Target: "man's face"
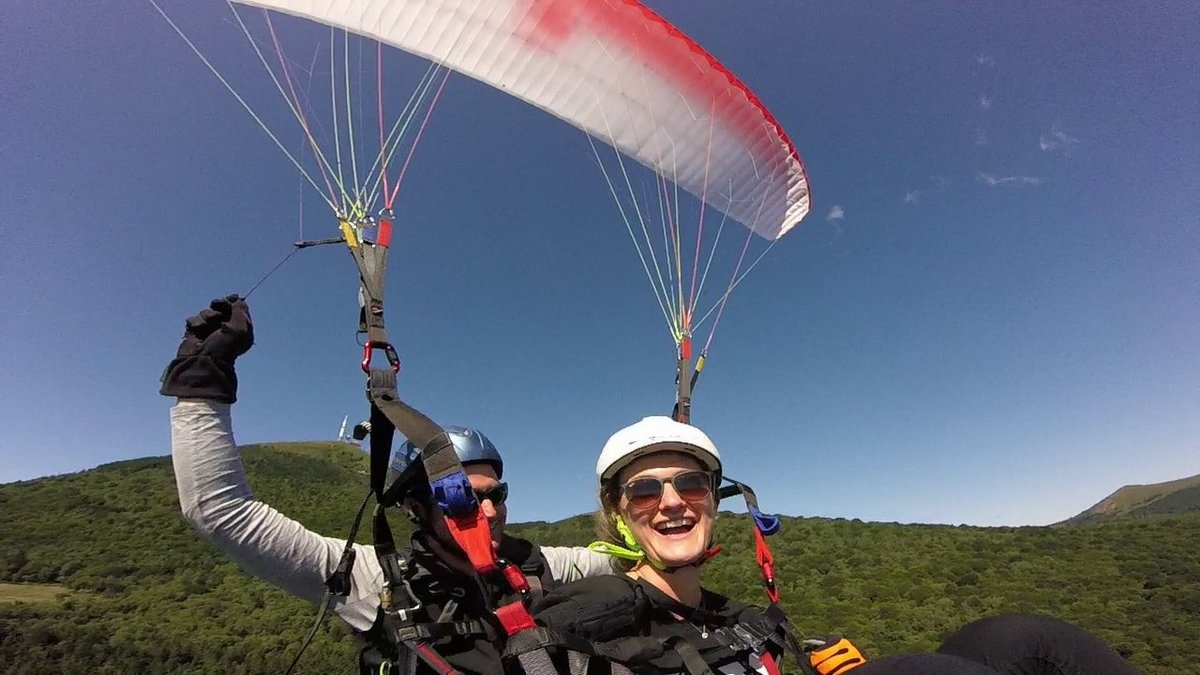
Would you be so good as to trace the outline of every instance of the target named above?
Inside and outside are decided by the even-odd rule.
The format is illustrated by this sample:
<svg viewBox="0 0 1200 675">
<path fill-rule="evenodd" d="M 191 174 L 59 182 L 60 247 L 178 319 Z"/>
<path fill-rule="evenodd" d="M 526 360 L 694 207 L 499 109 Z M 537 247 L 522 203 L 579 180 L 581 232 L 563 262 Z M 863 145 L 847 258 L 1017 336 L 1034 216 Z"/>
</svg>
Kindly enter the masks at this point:
<svg viewBox="0 0 1200 675">
<path fill-rule="evenodd" d="M 463 467 L 470 485 L 477 495 L 484 495 L 497 488 L 501 485 L 493 466 L 486 464 L 474 464 Z M 479 507 L 489 523 L 494 548 L 498 546 L 506 523 L 507 509 L 506 504 L 496 504 L 490 499 L 480 499 Z"/>
</svg>

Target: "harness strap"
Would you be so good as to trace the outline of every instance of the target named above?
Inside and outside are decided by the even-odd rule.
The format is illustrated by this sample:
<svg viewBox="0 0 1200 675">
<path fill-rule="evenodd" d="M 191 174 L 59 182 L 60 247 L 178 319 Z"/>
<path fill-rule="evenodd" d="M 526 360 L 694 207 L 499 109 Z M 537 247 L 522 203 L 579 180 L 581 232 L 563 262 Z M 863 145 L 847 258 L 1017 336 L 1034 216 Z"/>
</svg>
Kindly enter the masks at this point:
<svg viewBox="0 0 1200 675">
<path fill-rule="evenodd" d="M 761 662 L 768 673 L 768 675 L 782 675 L 782 671 L 778 663 L 774 657 L 770 652 L 764 652 L 760 657 Z"/>
<path fill-rule="evenodd" d="M 566 636 L 547 628 L 535 626 L 511 636 L 505 648 L 502 658 L 506 660 L 516 659 L 525 675 L 563 675 L 555 665 L 549 651 L 550 647 L 566 649 L 568 657 L 569 675 L 586 675 L 589 661 L 594 652 L 592 645 L 580 639 Z"/>
<path fill-rule="evenodd" d="M 415 445 L 422 448 L 420 465 L 424 468 L 434 501 L 444 515 L 447 528 L 454 542 L 465 554 L 477 575 L 484 579 L 501 571 L 508 588 L 522 597 L 522 601 L 511 603 L 495 610 L 508 635 L 536 624 L 523 601 L 529 597 L 529 585 L 519 568 L 498 560 L 492 545 L 491 528 L 476 499 L 447 434 L 428 417 L 401 401 L 396 393 L 394 369 L 371 369 L 368 394 L 372 404 L 372 485 L 382 504 L 398 499 L 403 491 L 389 489 L 384 493 L 383 482 L 390 459 L 392 434 L 397 428 Z M 377 524 L 377 537 L 382 535 L 386 543 L 390 543 L 390 532 L 384 535 Z M 386 526 L 386 521 L 380 509 L 375 518 Z M 369 329 L 384 334 L 381 326 Z"/>
<path fill-rule="evenodd" d="M 562 675 L 555 666 L 549 654 L 545 649 L 541 649 L 522 653 L 517 658 L 522 669 L 526 675 Z"/>
<path fill-rule="evenodd" d="M 685 424 L 690 423 L 692 389 L 695 377 L 690 377 L 686 371 L 690 364 L 691 354 L 691 338 L 689 334 L 685 334 L 680 342 L 676 377 L 677 383 L 676 403 L 672 412 L 672 418 Z"/>
<path fill-rule="evenodd" d="M 754 531 L 756 560 L 762 573 L 765 593 L 772 604 L 778 604 L 780 597 L 780 592 L 776 584 L 774 565 L 774 557 L 761 531 L 756 527 Z"/>
<path fill-rule="evenodd" d="M 414 642 L 409 645 L 413 653 L 422 661 L 436 672 L 442 675 L 461 675 L 459 672 L 443 659 L 428 645 L 423 642 Z"/>
<path fill-rule="evenodd" d="M 763 612 L 764 625 L 771 625 L 775 627 L 776 634 L 782 636 L 783 640 L 782 645 L 787 652 L 791 653 L 802 672 L 806 675 L 822 675 L 810 661 L 809 655 L 791 629 L 786 616 L 778 604 L 772 603 Z"/>
<path fill-rule="evenodd" d="M 465 620 L 415 624 L 399 628 L 396 633 L 401 641 L 413 640 L 434 641 L 451 636 L 478 636 L 491 637 L 495 634 L 484 622 L 477 620 Z"/>
<path fill-rule="evenodd" d="M 724 475 L 724 479 L 732 485 L 719 490 L 719 497 L 724 498 L 738 494 L 742 496 L 752 517 L 755 527 L 754 531 L 756 559 L 762 574 L 765 592 L 772 605 L 777 604 L 780 598 L 780 593 L 776 584 L 775 571 L 775 560 L 765 537 L 777 533 L 780 528 L 779 517 L 765 514 L 760 510 L 755 493 L 749 486 Z"/>
<path fill-rule="evenodd" d="M 568 664 L 568 669 L 571 675 L 587 675 L 591 659 L 591 655 L 583 652 L 575 651 L 569 651 L 567 656 Z"/>
<path fill-rule="evenodd" d="M 532 597 L 536 598 L 540 598 L 545 595 L 545 589 L 541 579 L 536 576 L 526 576 L 526 580 L 529 585 L 529 591 Z"/>
<path fill-rule="evenodd" d="M 475 620 L 437 623 L 414 623 L 415 610 L 421 609 L 419 605 L 409 610 L 397 610 L 385 611 L 381 608 L 381 620 L 377 628 L 395 648 L 394 657 L 386 653 L 381 654 L 382 662 L 371 662 L 387 670 L 379 671 L 404 675 L 410 675 L 416 672 L 419 664 L 423 663 L 435 672 L 444 675 L 455 675 L 459 672 L 443 658 L 431 644 L 441 639 L 452 636 L 478 636 L 490 641 L 495 639 L 495 631 L 484 622 Z"/>
<path fill-rule="evenodd" d="M 540 650 L 552 647 L 585 653 L 593 656 L 599 653 L 593 643 L 575 635 L 560 633 L 552 629 L 536 625 L 534 628 L 521 632 L 511 637 L 505 646 L 502 658 L 518 657 L 525 653 Z"/>
<path fill-rule="evenodd" d="M 625 665 L 620 663 L 615 662 L 610 665 L 611 675 L 632 675 L 632 671 Z"/>
<path fill-rule="evenodd" d="M 450 539 L 451 546 L 439 546 L 449 558 L 456 556 L 455 546 L 465 554 L 475 575 L 474 581 L 486 602 L 489 596 L 485 580 L 501 571 L 504 583 L 522 599 L 495 609 L 495 614 L 509 636 L 536 625 L 526 605 L 530 597 L 529 586 L 520 570 L 498 560 L 492 546 L 490 529 L 448 435 L 438 424 L 400 399 L 395 381 L 401 362 L 385 331 L 383 311 L 384 281 L 392 232 L 391 216 L 385 213 L 379 222 L 378 237 L 374 243 L 359 239 L 359 228 L 344 219 L 340 228 L 360 274 L 360 330 L 366 334 L 360 366 L 368 378 L 367 397 L 371 405 L 370 484 L 378 505 L 374 517 L 375 550 L 386 581 L 380 607 L 399 624 L 398 629 L 406 635 L 419 635 L 411 614 L 420 607 L 404 586 L 407 561 L 397 552 L 383 509 L 410 494 L 413 476 L 408 470 L 417 465 L 423 468 L 432 503 L 422 509 L 421 526 L 433 540 Z M 421 449 L 421 462 L 410 464 L 389 489 L 386 484 L 394 433 L 397 429 L 415 446 Z M 424 642 L 414 641 L 408 646 L 437 672 L 453 672 Z M 371 367 L 375 351 L 383 352 L 388 367 Z M 410 607 L 396 609 L 396 593 L 403 592 Z"/>
<path fill-rule="evenodd" d="M 674 636 L 667 641 L 666 645 L 680 655 L 685 669 L 689 675 L 715 675 L 707 662 L 698 650 L 689 642 L 681 636 Z"/>
<path fill-rule="evenodd" d="M 803 651 L 793 648 L 796 643 L 789 630 L 786 616 L 775 602 L 768 606 L 758 618 L 752 621 L 738 620 L 732 623 L 721 615 L 683 605 L 651 586 L 643 585 L 654 608 L 682 616 L 690 621 L 708 626 L 717 626 L 710 631 L 714 638 L 735 652 L 751 652 L 757 656 L 770 675 L 779 675 L 782 671 L 767 645 L 773 644 L 782 651 L 791 651 L 806 674 L 813 672 Z M 709 675 L 711 668 L 701 652 L 692 644 L 680 637 L 673 637 L 666 644 L 678 653 L 689 675 Z M 709 673 L 701 669 L 702 664 Z"/>
</svg>

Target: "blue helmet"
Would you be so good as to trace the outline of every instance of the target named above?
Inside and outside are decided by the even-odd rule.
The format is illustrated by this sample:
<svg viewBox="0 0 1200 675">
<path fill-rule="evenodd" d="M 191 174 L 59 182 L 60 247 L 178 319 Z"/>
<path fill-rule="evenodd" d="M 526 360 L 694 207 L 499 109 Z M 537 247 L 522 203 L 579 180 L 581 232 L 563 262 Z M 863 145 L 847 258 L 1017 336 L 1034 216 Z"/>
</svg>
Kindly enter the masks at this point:
<svg viewBox="0 0 1200 675">
<path fill-rule="evenodd" d="M 490 464 L 495 471 L 498 479 L 503 477 L 503 461 L 495 445 L 480 431 L 463 427 L 448 426 L 444 428 L 455 449 L 458 459 L 464 466 L 474 464 Z M 394 453 L 390 467 L 397 472 L 402 471 L 405 467 L 419 456 L 420 452 L 411 441 L 407 441 Z"/>
</svg>

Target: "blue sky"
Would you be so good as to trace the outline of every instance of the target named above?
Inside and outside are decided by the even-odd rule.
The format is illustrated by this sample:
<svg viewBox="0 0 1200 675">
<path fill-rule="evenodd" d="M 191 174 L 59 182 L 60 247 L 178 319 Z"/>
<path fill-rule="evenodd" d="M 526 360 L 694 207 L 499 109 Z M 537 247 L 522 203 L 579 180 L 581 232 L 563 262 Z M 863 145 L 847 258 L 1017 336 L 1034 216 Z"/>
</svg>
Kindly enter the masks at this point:
<svg viewBox="0 0 1200 675">
<path fill-rule="evenodd" d="M 745 80 L 790 133 L 809 169 L 814 213 L 778 243 L 732 297 L 696 396 L 694 418 L 722 448 L 728 473 L 757 487 L 764 509 L 788 514 L 989 525 L 1049 523 L 1073 515 L 1125 483 L 1150 483 L 1200 473 L 1200 84 L 1200 5 L 1188 1 L 1084 8 L 1075 3 L 833 3 L 688 1 L 651 4 Z M 148 4 L 16 2 L 0 22 L 0 287 L 0 482 L 82 470 L 107 461 L 169 453 L 168 400 L 157 396 L 157 377 L 176 347 L 183 319 L 217 295 L 245 290 L 290 250 L 302 211 L 306 236 L 333 236 L 333 224 L 281 154 Z M 647 414 L 665 414 L 673 401 L 673 343 L 583 135 L 544 114 L 462 77 L 453 77 L 443 95 L 397 205 L 401 229 L 388 289 L 390 330 L 404 360 L 400 391 L 438 421 L 482 428 L 507 454 L 514 520 L 555 519 L 590 510 L 595 455 L 610 432 Z M 296 255 L 251 297 L 259 341 L 238 367 L 243 382 L 234 420 L 240 442 L 331 438 L 344 414 L 365 415 L 354 330 L 356 278 L 345 252 L 325 248 Z M 241 89 L 262 94 L 269 85 L 219 2 L 165 4 Z"/>
</svg>

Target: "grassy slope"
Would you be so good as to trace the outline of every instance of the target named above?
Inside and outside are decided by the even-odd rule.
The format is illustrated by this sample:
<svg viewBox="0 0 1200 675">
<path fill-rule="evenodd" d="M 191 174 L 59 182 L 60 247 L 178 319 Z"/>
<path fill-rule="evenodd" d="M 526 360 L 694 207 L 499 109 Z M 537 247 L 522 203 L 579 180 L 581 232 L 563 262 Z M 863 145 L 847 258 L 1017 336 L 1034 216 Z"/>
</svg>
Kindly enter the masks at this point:
<svg viewBox="0 0 1200 675">
<path fill-rule="evenodd" d="M 1093 522 L 1110 518 L 1133 515 L 1144 515 L 1168 513 L 1183 513 L 1200 512 L 1200 475 L 1162 483 L 1146 485 L 1129 485 L 1121 488 L 1085 511 L 1066 521 L 1070 523 Z"/>
<path fill-rule="evenodd" d="M 35 603 L 50 602 L 67 592 L 67 588 L 60 584 L 22 584 L 0 583 L 0 604 L 7 603 Z"/>
</svg>

